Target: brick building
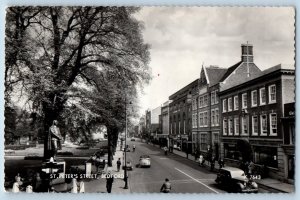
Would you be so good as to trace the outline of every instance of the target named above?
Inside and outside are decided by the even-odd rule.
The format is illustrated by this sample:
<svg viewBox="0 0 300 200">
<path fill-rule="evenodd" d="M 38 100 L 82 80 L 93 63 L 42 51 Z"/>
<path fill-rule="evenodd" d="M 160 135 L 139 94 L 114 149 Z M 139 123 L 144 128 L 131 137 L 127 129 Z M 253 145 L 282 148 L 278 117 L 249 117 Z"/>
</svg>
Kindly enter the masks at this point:
<svg viewBox="0 0 300 200">
<path fill-rule="evenodd" d="M 220 147 L 219 149 L 220 144 L 219 137 L 220 132 L 219 123 L 219 101 L 218 97 L 219 87 L 219 81 L 224 75 L 227 71 L 227 69 L 222 68 L 215 66 L 211 66 L 207 67 L 203 66 L 201 71 L 200 76 L 198 87 L 196 91 L 192 96 L 192 111 L 193 109 L 192 119 L 193 135 L 192 139 L 193 145 L 193 152 L 197 151 L 206 157 L 211 153 L 214 153 L 214 156 L 217 160 L 219 156 Z"/>
<path fill-rule="evenodd" d="M 284 68 L 280 65 L 270 68 L 264 71 L 260 71 L 253 62 L 252 46 L 247 44 L 248 50 L 245 51 L 251 53 L 248 58 L 242 55 L 242 63 L 237 67 L 231 75 L 221 81 L 221 89 L 219 95 L 220 101 L 222 102 L 221 123 L 222 131 L 221 144 L 222 153 L 226 162 L 232 165 L 237 165 L 242 161 L 248 161 L 252 160 L 258 168 L 266 164 L 268 171 L 268 176 L 285 180 L 289 179 L 288 174 L 288 162 L 292 162 L 286 151 L 293 155 L 293 144 L 288 143 L 287 147 L 284 146 L 284 139 L 288 133 L 284 131 L 282 120 L 285 116 L 284 114 L 285 104 L 293 103 L 295 100 L 295 90 L 294 70 Z M 289 142 L 294 140 L 289 139 Z"/>
<path fill-rule="evenodd" d="M 169 108 L 169 133 L 170 131 L 169 140 L 169 145 L 171 146 L 175 145 L 180 146 L 183 151 L 191 153 L 192 151 L 192 112 L 191 105 L 192 91 L 198 87 L 198 78 L 192 82 L 175 93 L 168 97 L 170 101 Z"/>
</svg>

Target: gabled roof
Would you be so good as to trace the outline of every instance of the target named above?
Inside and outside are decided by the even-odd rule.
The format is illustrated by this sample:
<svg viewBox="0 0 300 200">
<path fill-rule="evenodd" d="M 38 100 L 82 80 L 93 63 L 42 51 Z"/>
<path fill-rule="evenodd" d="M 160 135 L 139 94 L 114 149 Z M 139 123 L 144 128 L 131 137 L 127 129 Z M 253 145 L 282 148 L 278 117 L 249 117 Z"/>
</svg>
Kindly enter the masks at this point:
<svg viewBox="0 0 300 200">
<path fill-rule="evenodd" d="M 226 68 L 221 68 L 213 66 L 209 66 L 211 67 L 206 67 L 206 74 L 209 81 L 209 85 L 211 86 L 216 84 L 219 83 L 220 79 L 223 77 L 227 70 Z"/>
<path fill-rule="evenodd" d="M 242 64 L 242 61 L 239 62 L 232 66 L 228 68 L 226 72 L 222 78 L 221 78 L 220 82 L 223 82 L 232 72 Z"/>
</svg>

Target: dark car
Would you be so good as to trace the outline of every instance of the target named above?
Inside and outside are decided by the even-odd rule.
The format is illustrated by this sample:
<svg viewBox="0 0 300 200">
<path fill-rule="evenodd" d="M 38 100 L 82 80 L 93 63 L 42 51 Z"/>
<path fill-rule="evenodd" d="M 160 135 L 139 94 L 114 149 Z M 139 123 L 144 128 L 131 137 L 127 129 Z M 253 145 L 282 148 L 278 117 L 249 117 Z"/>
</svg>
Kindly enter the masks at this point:
<svg viewBox="0 0 300 200">
<path fill-rule="evenodd" d="M 123 151 L 126 152 L 124 151 L 129 152 L 130 152 L 130 147 L 126 147 L 128 148 L 124 148 Z"/>
<path fill-rule="evenodd" d="M 122 167 L 122 168 L 124 171 L 126 166 L 127 170 L 133 170 L 132 163 L 129 161 L 127 161 L 125 166 Z"/>
<path fill-rule="evenodd" d="M 258 185 L 253 180 L 248 178 L 245 174 L 244 171 L 238 168 L 230 167 L 226 167 L 221 169 L 220 169 L 216 179 L 215 181 L 218 185 L 222 186 L 228 190 L 229 192 L 246 193 L 258 192 Z"/>
<path fill-rule="evenodd" d="M 131 141 L 135 141 L 135 138 L 131 138 Z"/>
</svg>

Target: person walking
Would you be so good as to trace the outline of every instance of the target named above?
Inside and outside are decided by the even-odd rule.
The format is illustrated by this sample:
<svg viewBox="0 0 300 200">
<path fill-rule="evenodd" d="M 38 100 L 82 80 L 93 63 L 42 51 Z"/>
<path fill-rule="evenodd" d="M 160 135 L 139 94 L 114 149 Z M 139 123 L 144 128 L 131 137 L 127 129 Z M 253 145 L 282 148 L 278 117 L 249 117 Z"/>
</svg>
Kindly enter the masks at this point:
<svg viewBox="0 0 300 200">
<path fill-rule="evenodd" d="M 171 183 L 170 183 L 168 178 L 166 178 L 165 181 L 161 187 L 160 192 L 167 193 L 169 193 L 171 190 Z"/>
<path fill-rule="evenodd" d="M 199 165 L 202 166 L 203 166 L 204 162 L 204 159 L 202 154 L 200 154 L 199 159 Z"/>
<path fill-rule="evenodd" d="M 79 179 L 79 181 L 78 185 L 79 191 L 77 192 L 81 193 L 85 193 L 85 185 L 82 179 Z"/>
<path fill-rule="evenodd" d="M 76 178 L 73 178 L 72 180 L 72 184 L 71 193 L 78 193 L 78 187 Z"/>
<path fill-rule="evenodd" d="M 163 148 L 164 150 L 165 155 L 167 155 L 168 151 L 168 148 L 166 146 Z"/>
<path fill-rule="evenodd" d="M 109 170 L 106 176 L 106 184 L 107 192 L 110 193 L 111 193 L 113 181 L 114 181 L 114 178 L 110 171 Z"/>
<path fill-rule="evenodd" d="M 119 173 L 120 169 L 121 163 L 120 157 L 117 161 L 117 170 Z"/>
<path fill-rule="evenodd" d="M 136 146 L 134 144 L 133 146 L 133 152 L 135 152 L 135 150 Z"/>
</svg>

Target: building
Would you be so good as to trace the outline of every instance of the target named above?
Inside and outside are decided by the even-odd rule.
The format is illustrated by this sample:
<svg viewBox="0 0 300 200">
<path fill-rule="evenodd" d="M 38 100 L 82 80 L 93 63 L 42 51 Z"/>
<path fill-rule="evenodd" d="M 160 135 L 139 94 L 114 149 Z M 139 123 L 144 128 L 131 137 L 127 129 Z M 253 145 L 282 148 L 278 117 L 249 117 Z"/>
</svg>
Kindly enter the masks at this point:
<svg viewBox="0 0 300 200">
<path fill-rule="evenodd" d="M 145 115 L 144 115 L 142 116 L 141 116 L 139 120 L 138 131 L 138 137 L 145 138 L 146 132 L 146 124 Z"/>
<path fill-rule="evenodd" d="M 291 166 L 294 162 L 294 131 L 293 118 L 285 113 L 285 109 L 287 109 L 288 105 L 295 102 L 295 71 L 291 69 L 287 69 L 280 65 L 268 69 L 261 72 L 253 62 L 253 53 L 251 45 L 242 45 L 242 53 L 243 51 L 242 62 L 233 71 L 230 76 L 221 80 L 221 88 L 219 94 L 220 101 L 222 102 L 221 123 L 222 130 L 221 143 L 222 155 L 225 159 L 225 162 L 231 165 L 237 165 L 242 161 L 253 161 L 257 168 L 267 167 L 268 176 L 282 180 L 292 179 L 291 174 Z M 248 56 L 243 53 L 249 52 Z"/>
<path fill-rule="evenodd" d="M 163 146 L 169 146 L 169 101 L 168 101 L 164 103 L 163 104 L 161 108 L 161 115 L 159 116 L 160 120 L 160 124 L 159 122 L 161 132 L 160 133 L 158 136 L 159 140 L 159 143 Z"/>
<path fill-rule="evenodd" d="M 192 108 L 193 112 L 192 117 L 192 133 L 193 153 L 198 152 L 202 154 L 207 159 L 211 159 L 211 155 L 216 159 L 218 159 L 220 151 L 220 142 L 219 137 L 220 133 L 219 120 L 219 103 L 218 94 L 220 86 L 219 82 L 223 77 L 227 71 L 227 69 L 214 66 L 210 66 L 208 67 L 202 66 L 197 90 L 193 93 L 192 98 Z"/>
<path fill-rule="evenodd" d="M 192 110 L 191 105 L 192 91 L 198 87 L 198 78 L 192 82 L 173 94 L 169 98 L 170 102 L 169 107 L 169 133 L 170 131 L 169 140 L 169 145 L 172 146 L 176 145 L 181 147 L 183 151 L 190 153 L 192 152 Z"/>
<path fill-rule="evenodd" d="M 151 112 L 148 108 L 148 110 L 146 110 L 145 115 L 145 132 L 144 139 L 149 140 L 150 140 L 151 132 Z"/>
<path fill-rule="evenodd" d="M 159 126 L 159 117 L 161 114 L 161 106 L 156 107 L 155 109 L 151 110 L 151 138 L 155 140 L 156 141 L 158 141 L 158 134 L 161 134 L 161 130 Z"/>
</svg>

